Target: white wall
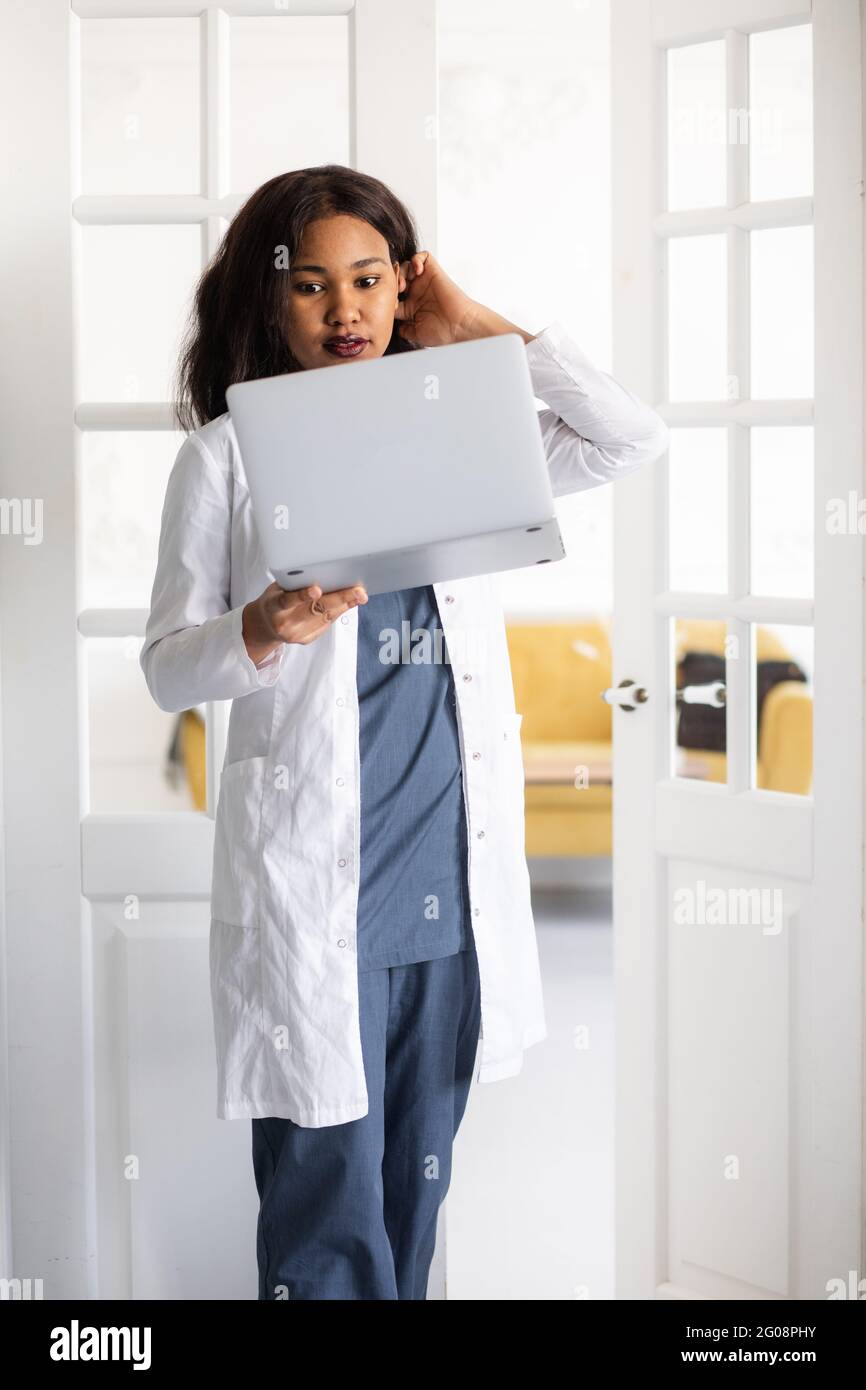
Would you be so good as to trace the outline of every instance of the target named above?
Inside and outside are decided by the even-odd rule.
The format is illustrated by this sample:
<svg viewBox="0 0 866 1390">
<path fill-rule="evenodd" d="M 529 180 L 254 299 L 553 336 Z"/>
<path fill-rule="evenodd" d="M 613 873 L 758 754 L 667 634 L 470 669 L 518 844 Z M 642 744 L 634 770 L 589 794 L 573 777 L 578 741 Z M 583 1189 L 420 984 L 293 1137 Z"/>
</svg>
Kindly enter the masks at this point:
<svg viewBox="0 0 866 1390">
<path fill-rule="evenodd" d="M 610 241 L 609 58 L 607 0 L 547 0 L 530 6 L 519 0 L 439 0 L 440 104 L 439 258 L 463 289 L 533 334 L 558 318 L 600 368 L 611 369 Z M 508 616 L 537 617 L 607 612 L 611 604 L 611 488 L 557 500 L 567 558 L 555 566 L 503 574 L 500 587 Z"/>
</svg>

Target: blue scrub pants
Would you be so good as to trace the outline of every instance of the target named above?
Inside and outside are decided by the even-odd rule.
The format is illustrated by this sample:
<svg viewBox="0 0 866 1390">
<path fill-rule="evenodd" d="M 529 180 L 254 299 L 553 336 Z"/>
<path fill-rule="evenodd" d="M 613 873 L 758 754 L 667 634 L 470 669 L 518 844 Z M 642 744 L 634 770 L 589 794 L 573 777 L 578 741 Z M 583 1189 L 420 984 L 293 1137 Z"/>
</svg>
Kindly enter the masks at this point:
<svg viewBox="0 0 866 1390">
<path fill-rule="evenodd" d="M 287 1118 L 252 1119 L 252 1152 L 260 1205 L 257 1227 L 259 1299 L 322 1300 L 424 1300 L 435 1244 L 437 1213 L 450 1185 L 453 1142 L 464 1112 L 473 1075 L 481 1022 L 477 955 L 474 947 L 436 960 L 359 972 L 360 1031 L 369 1102 L 368 1115 L 347 1123 L 319 1128 L 300 1127 Z"/>
</svg>

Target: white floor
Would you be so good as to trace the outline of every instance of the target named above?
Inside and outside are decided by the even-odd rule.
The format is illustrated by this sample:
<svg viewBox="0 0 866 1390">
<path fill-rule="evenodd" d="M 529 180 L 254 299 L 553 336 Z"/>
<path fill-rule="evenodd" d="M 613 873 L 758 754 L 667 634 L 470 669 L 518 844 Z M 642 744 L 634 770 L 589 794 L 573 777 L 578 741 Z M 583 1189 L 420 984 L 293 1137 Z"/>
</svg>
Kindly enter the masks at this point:
<svg viewBox="0 0 866 1390">
<path fill-rule="evenodd" d="M 611 901 L 608 888 L 555 890 L 535 888 L 533 898 L 543 978 L 548 1037 L 527 1051 L 521 1075 L 495 1083 L 474 1084 L 455 1144 L 452 1183 L 446 1202 L 447 1242 L 447 1299 L 521 1300 L 608 1299 L 613 1297 L 613 1094 L 614 1062 Z"/>
</svg>

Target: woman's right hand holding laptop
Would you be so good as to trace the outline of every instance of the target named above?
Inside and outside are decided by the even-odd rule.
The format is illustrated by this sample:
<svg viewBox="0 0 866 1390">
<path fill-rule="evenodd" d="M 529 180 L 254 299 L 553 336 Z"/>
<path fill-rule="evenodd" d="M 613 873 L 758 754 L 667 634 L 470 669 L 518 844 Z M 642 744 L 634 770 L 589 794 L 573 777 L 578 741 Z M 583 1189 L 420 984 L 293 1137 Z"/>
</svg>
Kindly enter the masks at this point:
<svg viewBox="0 0 866 1390">
<path fill-rule="evenodd" d="M 369 601 L 365 589 L 360 585 L 324 593 L 318 584 L 294 591 L 285 590 L 275 581 L 268 586 L 258 598 L 245 605 L 243 612 L 243 638 L 250 658 L 257 667 L 283 642 L 307 644 L 315 640 L 340 616 L 350 608 Z"/>
</svg>

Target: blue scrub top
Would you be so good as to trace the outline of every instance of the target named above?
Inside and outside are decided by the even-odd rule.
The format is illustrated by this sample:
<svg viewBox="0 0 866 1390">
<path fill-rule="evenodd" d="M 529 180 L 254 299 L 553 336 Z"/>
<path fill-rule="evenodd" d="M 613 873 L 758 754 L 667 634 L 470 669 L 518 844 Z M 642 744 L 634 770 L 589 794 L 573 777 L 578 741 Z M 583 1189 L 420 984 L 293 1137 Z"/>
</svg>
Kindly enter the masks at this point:
<svg viewBox="0 0 866 1390">
<path fill-rule="evenodd" d="M 474 947 L 465 877 L 467 838 L 454 684 L 432 585 L 373 595 L 358 608 L 357 680 L 360 715 L 360 875 L 357 924 L 358 969 L 364 971 L 437 959 Z M 426 629 L 431 636 L 424 640 L 418 629 Z"/>
</svg>

